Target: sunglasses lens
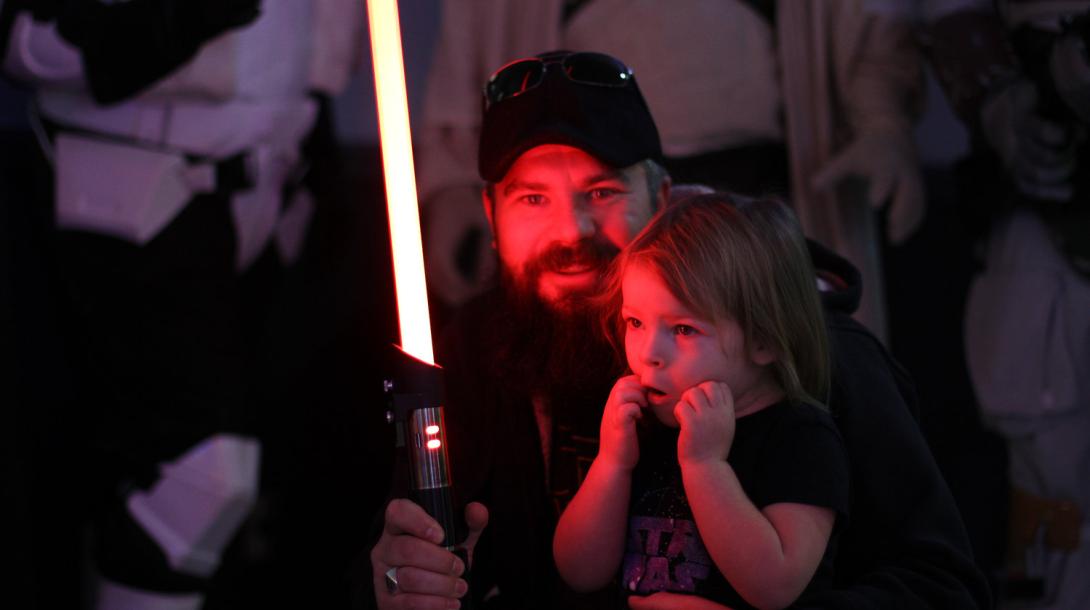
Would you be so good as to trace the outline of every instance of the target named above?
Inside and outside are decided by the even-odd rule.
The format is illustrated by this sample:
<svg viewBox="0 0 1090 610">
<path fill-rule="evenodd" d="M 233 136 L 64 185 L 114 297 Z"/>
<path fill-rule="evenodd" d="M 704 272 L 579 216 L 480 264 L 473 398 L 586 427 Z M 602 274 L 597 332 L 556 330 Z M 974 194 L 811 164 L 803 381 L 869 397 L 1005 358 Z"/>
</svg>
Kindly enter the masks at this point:
<svg viewBox="0 0 1090 610">
<path fill-rule="evenodd" d="M 595 85 L 617 87 L 626 85 L 631 79 L 631 70 L 621 62 L 607 55 L 595 53 L 574 53 L 563 60 L 563 67 L 569 79 L 576 82 Z"/>
<path fill-rule="evenodd" d="M 540 85 L 548 68 L 558 63 L 568 79 L 577 83 L 609 87 L 623 87 L 632 81 L 632 70 L 618 60 L 610 56 L 598 53 L 579 52 L 560 57 L 546 57 L 518 60 L 498 70 L 489 80 L 485 88 L 486 107 L 506 99 L 517 96 Z"/>
<path fill-rule="evenodd" d="M 540 60 L 532 59 L 514 62 L 496 72 L 489 81 L 486 87 L 486 95 L 489 103 L 496 103 L 505 99 L 516 96 L 538 85 L 541 81 L 546 66 Z"/>
</svg>

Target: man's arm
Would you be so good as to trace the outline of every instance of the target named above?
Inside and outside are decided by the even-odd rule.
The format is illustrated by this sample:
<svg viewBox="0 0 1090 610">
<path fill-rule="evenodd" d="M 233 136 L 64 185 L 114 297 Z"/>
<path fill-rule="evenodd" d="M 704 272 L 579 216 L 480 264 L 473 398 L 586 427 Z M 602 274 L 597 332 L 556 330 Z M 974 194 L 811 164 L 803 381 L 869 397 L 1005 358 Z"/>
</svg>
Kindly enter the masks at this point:
<svg viewBox="0 0 1090 610">
<path fill-rule="evenodd" d="M 950 492 L 932 456 L 909 406 L 914 394 L 905 373 L 870 333 L 845 314 L 831 313 L 830 328 L 834 360 L 833 389 L 830 405 L 850 457 L 853 491 L 852 518 L 842 537 L 836 561 L 836 588 L 809 598 L 799 607 L 847 609 L 914 608 L 991 608 L 991 594 L 985 578 L 975 564 L 964 525 Z"/>
<path fill-rule="evenodd" d="M 922 222 L 925 214 L 923 183 L 913 142 L 913 125 L 922 108 L 924 85 L 921 57 L 915 42 L 913 25 L 907 18 L 871 12 L 854 2 L 842 2 L 837 14 L 837 33 L 832 43 L 835 62 L 835 77 L 845 122 L 850 131 L 850 139 L 813 178 L 815 188 L 824 190 L 833 188 L 848 176 L 857 176 L 868 180 L 867 201 L 874 208 L 888 207 L 887 234 L 893 243 L 900 243 L 913 234 Z"/>
</svg>

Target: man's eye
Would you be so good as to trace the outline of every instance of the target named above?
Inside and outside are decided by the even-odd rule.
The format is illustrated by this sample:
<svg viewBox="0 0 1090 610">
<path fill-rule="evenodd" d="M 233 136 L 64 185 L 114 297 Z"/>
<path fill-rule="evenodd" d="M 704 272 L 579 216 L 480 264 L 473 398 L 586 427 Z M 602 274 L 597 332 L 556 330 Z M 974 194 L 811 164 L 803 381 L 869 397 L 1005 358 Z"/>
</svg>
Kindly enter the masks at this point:
<svg viewBox="0 0 1090 610">
<path fill-rule="evenodd" d="M 546 200 L 545 196 L 540 194 L 527 194 L 520 197 L 519 200 L 524 203 L 531 206 L 537 207 L 545 204 Z"/>
<path fill-rule="evenodd" d="M 598 202 L 612 199 L 622 192 L 613 188 L 603 188 L 592 189 L 588 194 L 589 198 L 592 202 Z"/>
<path fill-rule="evenodd" d="M 697 331 L 694 327 L 687 325 L 676 325 L 675 328 L 675 333 L 679 335 L 686 336 L 694 335 Z"/>
</svg>

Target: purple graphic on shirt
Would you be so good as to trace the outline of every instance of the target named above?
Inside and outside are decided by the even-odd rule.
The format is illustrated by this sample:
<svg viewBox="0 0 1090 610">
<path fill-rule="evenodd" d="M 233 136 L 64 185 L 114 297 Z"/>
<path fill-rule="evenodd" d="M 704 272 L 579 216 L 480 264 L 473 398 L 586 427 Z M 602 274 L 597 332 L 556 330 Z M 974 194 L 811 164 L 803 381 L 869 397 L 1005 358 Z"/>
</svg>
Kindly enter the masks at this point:
<svg viewBox="0 0 1090 610">
<path fill-rule="evenodd" d="M 632 516 L 629 520 L 628 537 L 622 571 L 622 582 L 625 589 L 631 592 L 642 594 L 664 591 L 694 593 L 699 583 L 708 577 L 713 566 L 709 556 L 697 532 L 695 524 L 693 520 L 643 516 Z"/>
</svg>

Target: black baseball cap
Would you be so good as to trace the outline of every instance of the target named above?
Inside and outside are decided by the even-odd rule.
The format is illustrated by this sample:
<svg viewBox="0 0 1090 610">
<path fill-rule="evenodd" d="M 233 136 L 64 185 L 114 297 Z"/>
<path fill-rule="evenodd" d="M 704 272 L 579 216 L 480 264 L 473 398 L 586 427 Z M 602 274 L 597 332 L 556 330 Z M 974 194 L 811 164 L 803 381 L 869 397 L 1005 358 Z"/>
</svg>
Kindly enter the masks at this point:
<svg viewBox="0 0 1090 610">
<path fill-rule="evenodd" d="M 657 128 L 631 71 L 623 62 L 605 54 L 562 51 L 551 51 L 532 58 L 513 62 L 496 72 L 485 87 L 485 108 L 479 145 L 478 166 L 480 177 L 489 182 L 499 182 L 521 154 L 534 147 L 545 144 L 565 144 L 584 150 L 612 167 L 623 168 L 646 159 L 661 160 L 662 152 Z M 516 82 L 517 91 L 511 92 L 511 82 Z"/>
</svg>

